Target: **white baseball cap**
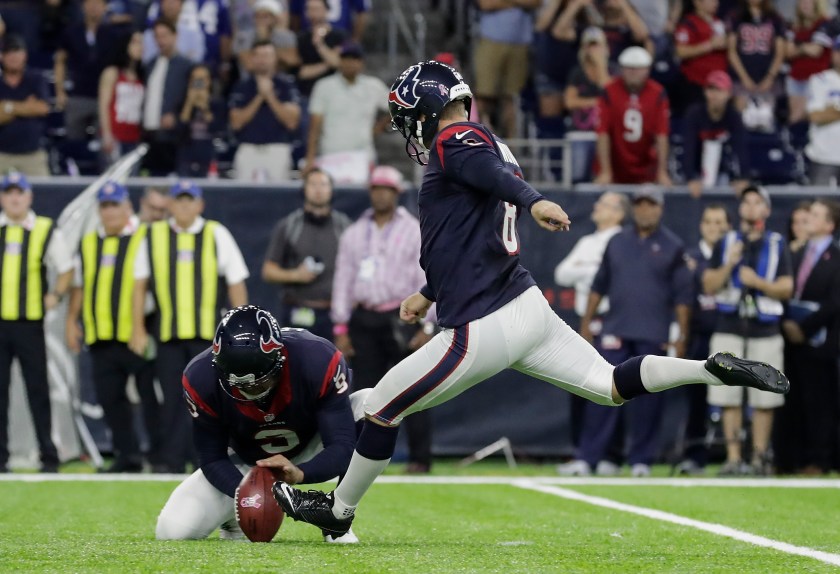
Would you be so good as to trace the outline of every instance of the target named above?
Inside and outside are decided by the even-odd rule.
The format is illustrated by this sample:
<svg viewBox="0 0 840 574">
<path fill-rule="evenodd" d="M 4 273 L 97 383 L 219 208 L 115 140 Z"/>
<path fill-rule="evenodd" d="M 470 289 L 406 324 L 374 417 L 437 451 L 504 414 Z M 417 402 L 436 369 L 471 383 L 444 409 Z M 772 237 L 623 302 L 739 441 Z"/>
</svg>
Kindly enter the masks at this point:
<svg viewBox="0 0 840 574">
<path fill-rule="evenodd" d="M 254 12 L 261 11 L 266 11 L 276 16 L 280 15 L 283 11 L 282 5 L 276 0 L 258 0 L 254 5 Z"/>
<path fill-rule="evenodd" d="M 621 67 L 632 68 L 646 68 L 652 66 L 652 57 L 648 51 L 641 47 L 635 46 L 624 49 L 619 57 L 618 62 Z"/>
</svg>

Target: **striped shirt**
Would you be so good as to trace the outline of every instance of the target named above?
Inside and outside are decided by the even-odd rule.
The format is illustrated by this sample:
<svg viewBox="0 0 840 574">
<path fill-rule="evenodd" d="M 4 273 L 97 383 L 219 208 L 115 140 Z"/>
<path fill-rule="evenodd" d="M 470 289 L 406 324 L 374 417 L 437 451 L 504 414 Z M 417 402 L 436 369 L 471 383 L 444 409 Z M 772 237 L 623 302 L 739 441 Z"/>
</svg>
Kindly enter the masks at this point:
<svg viewBox="0 0 840 574">
<path fill-rule="evenodd" d="M 390 221 L 380 229 L 373 219 L 373 210 L 369 209 L 342 234 L 339 245 L 333 286 L 331 316 L 335 324 L 347 324 L 353 309 L 358 305 L 378 311 L 388 311 L 397 309 L 404 298 L 419 290 L 426 282 L 424 273 L 419 264 L 420 250 L 420 229 L 418 220 L 403 207 L 398 207 Z"/>
</svg>

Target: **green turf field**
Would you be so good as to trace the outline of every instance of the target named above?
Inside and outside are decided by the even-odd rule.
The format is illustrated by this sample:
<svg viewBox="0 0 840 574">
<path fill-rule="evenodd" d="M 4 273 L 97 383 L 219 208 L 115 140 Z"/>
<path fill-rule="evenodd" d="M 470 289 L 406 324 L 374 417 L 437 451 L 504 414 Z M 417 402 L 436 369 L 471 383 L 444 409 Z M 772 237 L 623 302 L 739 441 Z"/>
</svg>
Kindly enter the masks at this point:
<svg viewBox="0 0 840 574">
<path fill-rule="evenodd" d="M 606 573 L 693 572 L 840 572 L 840 543 L 840 480 L 821 481 L 821 488 L 784 488 L 788 482 L 774 481 L 760 487 L 720 486 L 679 486 L 622 481 L 562 481 L 528 467 L 505 479 L 501 467 L 479 465 L 452 478 L 434 476 L 439 483 L 384 482 L 373 487 L 360 510 L 353 529 L 362 541 L 358 546 L 325 545 L 316 528 L 286 521 L 272 544 L 223 542 L 215 538 L 192 542 L 156 542 L 153 537 L 156 515 L 177 482 L 26 482 L 24 475 L 7 475 L 0 483 L 0 572 L 319 572 L 342 573 L 361 572 L 602 572 Z M 586 495 L 728 527 L 793 547 L 768 548 L 693 528 L 531 489 L 543 488 Z M 823 552 L 823 560 L 789 553 L 792 548 Z M 482 484 L 457 484 L 472 474 Z M 387 480 L 402 480 L 392 474 Z"/>
</svg>

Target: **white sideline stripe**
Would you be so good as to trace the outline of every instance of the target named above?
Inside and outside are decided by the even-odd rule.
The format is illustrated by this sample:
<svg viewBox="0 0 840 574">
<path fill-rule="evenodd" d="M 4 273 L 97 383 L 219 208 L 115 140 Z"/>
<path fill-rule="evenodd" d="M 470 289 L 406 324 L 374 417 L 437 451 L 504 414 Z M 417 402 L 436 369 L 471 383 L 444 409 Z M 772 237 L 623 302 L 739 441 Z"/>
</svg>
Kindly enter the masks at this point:
<svg viewBox="0 0 840 574">
<path fill-rule="evenodd" d="M 377 478 L 377 483 L 396 484 L 514 484 L 518 481 L 525 480 L 540 484 L 566 486 L 655 486 L 678 487 L 725 487 L 748 488 L 819 488 L 840 489 L 840 479 L 776 478 L 759 478 L 755 479 L 741 478 L 610 478 L 592 477 L 588 478 L 562 477 L 535 477 L 421 476 L 409 476 L 388 475 Z"/>
<path fill-rule="evenodd" d="M 524 480 L 534 484 L 564 486 L 645 486 L 755 488 L 836 489 L 840 489 L 840 479 L 784 479 L 762 478 L 754 479 L 736 478 L 605 478 L 478 476 L 409 476 L 387 475 L 378 478 L 376 482 L 380 484 L 414 484 L 461 485 L 513 485 Z M 0 482 L 165 482 L 182 481 L 190 475 L 182 474 L 95 474 L 79 473 L 39 474 L 10 473 L 0 475 Z"/>
<path fill-rule="evenodd" d="M 840 566 L 840 555 L 782 542 L 756 535 L 719 524 L 701 521 L 658 510 L 622 503 L 609 499 L 585 494 L 559 487 L 539 484 L 533 481 L 519 479 L 512 485 L 523 489 L 535 491 L 614 510 L 626 512 L 653 519 L 689 527 L 762 547 L 769 548 L 786 553 L 815 559 L 831 565 Z"/>
</svg>

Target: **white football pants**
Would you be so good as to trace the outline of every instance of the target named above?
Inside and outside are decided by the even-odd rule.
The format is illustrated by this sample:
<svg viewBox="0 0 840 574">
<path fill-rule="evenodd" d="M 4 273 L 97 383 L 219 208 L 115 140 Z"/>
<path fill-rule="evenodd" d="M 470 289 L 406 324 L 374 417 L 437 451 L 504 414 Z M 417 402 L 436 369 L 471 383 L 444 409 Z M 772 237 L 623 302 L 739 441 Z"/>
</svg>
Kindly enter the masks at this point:
<svg viewBox="0 0 840 574">
<path fill-rule="evenodd" d="M 616 406 L 612 399 L 613 367 L 596 350 L 554 313 L 538 287 L 534 286 L 495 312 L 457 328 L 443 330 L 424 346 L 392 368 L 374 388 L 365 405 L 366 415 L 388 425 L 397 425 L 407 415 L 446 402 L 474 385 L 507 368 L 512 368 L 603 405 Z"/>
</svg>

